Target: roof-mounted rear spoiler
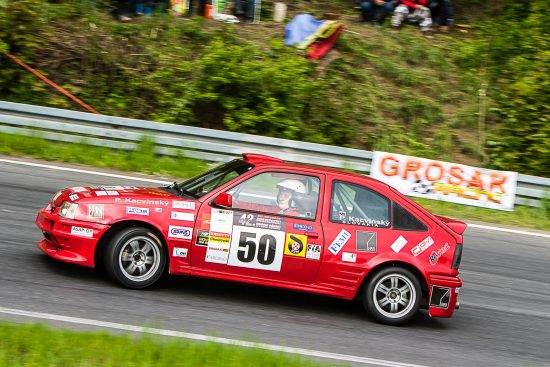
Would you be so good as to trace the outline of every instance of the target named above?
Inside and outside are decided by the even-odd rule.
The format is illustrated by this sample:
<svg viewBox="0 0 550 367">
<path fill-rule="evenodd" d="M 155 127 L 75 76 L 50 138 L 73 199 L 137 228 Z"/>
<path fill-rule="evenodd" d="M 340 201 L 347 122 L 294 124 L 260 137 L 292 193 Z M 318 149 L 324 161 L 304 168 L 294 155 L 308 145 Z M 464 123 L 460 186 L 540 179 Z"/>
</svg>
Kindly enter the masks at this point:
<svg viewBox="0 0 550 367">
<path fill-rule="evenodd" d="M 434 216 L 446 224 L 446 226 L 450 228 L 451 230 L 459 235 L 463 234 L 467 226 L 468 225 L 464 222 L 450 218 L 444 216 L 436 215 Z"/>
</svg>

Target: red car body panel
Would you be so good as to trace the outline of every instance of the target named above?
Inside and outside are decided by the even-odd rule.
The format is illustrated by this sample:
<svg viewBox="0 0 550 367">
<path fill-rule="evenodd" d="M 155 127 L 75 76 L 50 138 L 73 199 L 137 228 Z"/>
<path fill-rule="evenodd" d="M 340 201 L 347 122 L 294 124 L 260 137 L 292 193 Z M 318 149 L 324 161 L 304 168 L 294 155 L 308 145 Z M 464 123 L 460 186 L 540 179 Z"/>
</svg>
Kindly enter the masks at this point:
<svg viewBox="0 0 550 367">
<path fill-rule="evenodd" d="M 98 245 L 112 227 L 129 224 L 145 226 L 156 230 L 166 245 L 170 274 L 184 274 L 231 280 L 317 293 L 353 300 L 370 271 L 386 264 L 401 264 L 415 271 L 421 278 L 425 292 L 429 294 L 429 314 L 435 317 L 450 317 L 453 313 L 462 282 L 458 277 L 458 269 L 453 264 L 455 253 L 462 244 L 465 224 L 448 218 L 435 216 L 386 184 L 365 176 L 324 168 L 289 164 L 275 158 L 245 153 L 244 159 L 253 164 L 253 169 L 218 187 L 197 200 L 186 199 L 162 189 L 125 186 L 109 186 L 68 188 L 57 194 L 48 206 L 40 210 L 35 223 L 42 231 L 45 238 L 38 243 L 39 248 L 53 258 L 94 268 Z M 300 236 L 319 250 L 319 254 L 308 258 L 283 254 L 279 270 L 234 266 L 206 261 L 208 248 L 203 238 L 210 229 L 213 210 L 217 207 L 212 203 L 218 195 L 262 172 L 296 173 L 316 177 L 320 181 L 318 205 L 314 220 L 268 213 L 260 214 L 277 231 Z M 333 185 L 338 182 L 351 183 L 369 188 L 403 207 L 427 227 L 421 231 L 395 229 L 393 223 L 387 228 L 333 222 L 330 218 Z M 370 252 L 356 250 L 359 236 L 375 237 L 375 250 Z M 58 216 L 63 202 L 79 204 L 72 220 Z M 237 229 L 240 215 L 246 220 L 247 210 L 235 209 L 232 214 Z M 329 246 L 339 245 L 343 243 L 336 256 Z M 241 228 L 240 236 L 251 235 Z M 174 256 L 179 251 L 185 251 L 185 256 Z"/>
</svg>

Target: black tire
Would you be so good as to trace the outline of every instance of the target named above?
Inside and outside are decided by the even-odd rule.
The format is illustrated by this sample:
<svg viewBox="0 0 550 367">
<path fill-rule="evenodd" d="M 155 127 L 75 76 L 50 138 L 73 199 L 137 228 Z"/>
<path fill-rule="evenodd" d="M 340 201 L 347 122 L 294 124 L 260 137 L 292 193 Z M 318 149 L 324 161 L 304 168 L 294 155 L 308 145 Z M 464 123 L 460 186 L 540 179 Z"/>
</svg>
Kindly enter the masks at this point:
<svg viewBox="0 0 550 367">
<path fill-rule="evenodd" d="M 131 227 L 123 229 L 114 235 L 110 240 L 108 244 L 104 259 L 106 270 L 110 277 L 123 286 L 134 289 L 140 289 L 148 287 L 154 284 L 163 275 L 167 260 L 166 252 L 162 242 L 155 233 L 148 229 L 140 227 Z"/>
<path fill-rule="evenodd" d="M 379 322 L 390 325 L 399 325 L 406 322 L 415 315 L 418 310 L 422 294 L 420 284 L 416 276 L 408 270 L 400 267 L 390 267 L 377 271 L 364 288 L 362 299 L 363 304 L 366 310 Z"/>
</svg>

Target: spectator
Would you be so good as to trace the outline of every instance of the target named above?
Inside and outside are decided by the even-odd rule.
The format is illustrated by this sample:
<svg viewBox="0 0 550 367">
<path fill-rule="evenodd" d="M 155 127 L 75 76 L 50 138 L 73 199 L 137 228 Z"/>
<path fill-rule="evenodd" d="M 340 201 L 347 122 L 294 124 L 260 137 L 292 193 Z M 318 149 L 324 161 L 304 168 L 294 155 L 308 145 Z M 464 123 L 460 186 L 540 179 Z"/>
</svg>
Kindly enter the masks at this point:
<svg viewBox="0 0 550 367">
<path fill-rule="evenodd" d="M 118 20 L 123 22 L 127 22 L 131 20 L 129 15 L 133 12 L 132 5 L 132 1 L 128 0 L 111 0 L 112 11 L 112 15 Z"/>
<path fill-rule="evenodd" d="M 433 21 L 439 25 L 442 32 L 447 32 L 454 24 L 454 14 L 452 5 L 451 0 L 430 0 L 428 6 L 431 12 Z"/>
<path fill-rule="evenodd" d="M 391 22 L 393 28 L 397 30 L 401 27 L 404 21 L 408 21 L 412 23 L 418 23 L 422 32 L 426 35 L 431 35 L 431 28 L 432 22 L 430 10 L 427 5 L 429 0 L 401 0 L 401 4 L 398 5 L 394 12 Z"/>
<path fill-rule="evenodd" d="M 386 16 L 392 12 L 398 0 L 362 0 L 360 4 L 362 15 L 362 22 L 371 22 L 380 25 L 384 22 Z"/>
<path fill-rule="evenodd" d="M 138 15 L 152 16 L 153 12 L 154 2 L 154 0 L 133 0 L 132 3 L 134 3 L 135 9 L 135 14 Z"/>
<path fill-rule="evenodd" d="M 253 20 L 256 3 L 256 1 L 254 0 L 236 0 L 234 1 L 235 5 L 235 15 L 240 18 L 246 17 L 245 18 L 250 21 Z M 243 7 L 244 3 L 245 5 L 246 3 L 246 15 Z"/>
</svg>

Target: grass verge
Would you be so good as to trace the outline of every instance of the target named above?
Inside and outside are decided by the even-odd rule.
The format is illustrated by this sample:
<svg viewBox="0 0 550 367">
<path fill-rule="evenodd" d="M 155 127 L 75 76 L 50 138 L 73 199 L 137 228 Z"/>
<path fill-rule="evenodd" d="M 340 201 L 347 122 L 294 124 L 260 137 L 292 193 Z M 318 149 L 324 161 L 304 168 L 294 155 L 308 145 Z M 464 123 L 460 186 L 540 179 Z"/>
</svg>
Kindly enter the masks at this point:
<svg viewBox="0 0 550 367">
<path fill-rule="evenodd" d="M 53 142 L 37 136 L 24 136 L 0 133 L 0 154 L 19 156 L 27 156 L 52 161 L 60 161 L 88 165 L 98 167 L 107 167 L 127 171 L 139 172 L 149 174 L 163 174 L 175 177 L 188 178 L 203 172 L 208 168 L 206 162 L 181 156 L 173 157 L 159 155 L 155 153 L 155 144 L 146 138 L 140 142 L 136 150 L 130 151 L 125 151 L 93 146 L 86 144 L 84 139 L 82 143 L 75 143 Z"/>
<path fill-rule="evenodd" d="M 39 137 L 31 137 L 7 134 L 0 134 L 0 154 L 19 156 L 28 156 L 53 161 L 61 161 L 89 165 L 99 167 L 106 167 L 129 171 L 139 172 L 151 174 L 165 174 L 174 177 L 187 178 L 202 172 L 207 169 L 207 164 L 203 161 L 182 157 L 170 157 L 156 155 L 154 149 L 154 142 L 143 140 L 135 151 L 127 152 L 92 146 L 84 144 L 73 144 L 47 141 Z M 545 230 L 550 230 L 550 202 L 544 200 L 542 208 L 535 208 L 520 206 L 516 206 L 513 212 L 507 212 L 426 199 L 413 198 L 431 212 L 465 220 L 476 220 L 485 222 Z"/>
<path fill-rule="evenodd" d="M 22 325 L 5 322 L 0 322 L 0 367 L 25 366 L 39 367 L 44 366 L 52 367 L 79 366 L 85 367 L 98 366 L 136 367 L 145 366 L 166 367 L 184 366 L 188 367 L 199 366 L 219 367 L 244 366 L 285 366 L 310 367 L 327 365 L 286 354 L 254 349 L 231 347 L 213 343 L 197 343 L 180 339 L 171 339 L 149 336 L 112 335 L 105 332 L 79 332 L 53 329 L 39 324 Z"/>
</svg>

